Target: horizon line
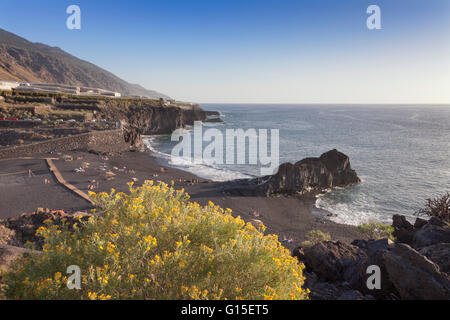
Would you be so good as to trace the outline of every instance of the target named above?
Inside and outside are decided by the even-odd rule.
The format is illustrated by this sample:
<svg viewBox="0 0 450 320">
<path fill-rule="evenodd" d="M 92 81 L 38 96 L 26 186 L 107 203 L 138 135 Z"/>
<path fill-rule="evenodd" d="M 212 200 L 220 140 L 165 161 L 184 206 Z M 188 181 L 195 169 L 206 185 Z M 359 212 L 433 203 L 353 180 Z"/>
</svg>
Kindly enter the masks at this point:
<svg viewBox="0 0 450 320">
<path fill-rule="evenodd" d="M 280 103 L 274 102 L 191 102 L 198 104 L 233 104 L 266 105 L 275 105 L 273 104 L 280 105 L 368 105 L 366 106 L 375 105 L 395 105 L 404 106 L 408 105 L 413 106 L 450 106 L 450 102 L 444 103 L 416 103 L 418 102 L 410 103 L 370 103 L 349 103 L 329 102 L 331 103 L 325 102 L 321 103 L 297 102 L 293 103 L 289 102 L 278 102 Z"/>
</svg>

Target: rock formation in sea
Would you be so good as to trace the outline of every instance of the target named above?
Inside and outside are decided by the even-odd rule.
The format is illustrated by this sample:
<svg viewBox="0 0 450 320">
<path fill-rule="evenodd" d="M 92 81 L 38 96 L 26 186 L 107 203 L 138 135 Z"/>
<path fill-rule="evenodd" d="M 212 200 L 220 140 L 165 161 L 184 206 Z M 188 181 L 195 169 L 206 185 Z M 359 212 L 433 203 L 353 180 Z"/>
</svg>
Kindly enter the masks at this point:
<svg viewBox="0 0 450 320">
<path fill-rule="evenodd" d="M 321 192 L 325 190 L 337 187 L 345 187 L 357 184 L 361 181 L 354 170 L 351 168 L 350 161 L 348 156 L 334 149 L 323 154 L 318 158 L 306 158 L 294 164 L 290 163 L 285 163 L 280 166 L 277 173 L 273 175 L 245 181 L 241 179 L 237 186 L 230 185 L 228 192 L 233 193 L 238 193 L 242 195 L 265 195 L 269 196 L 278 194 L 289 195 L 300 194 L 313 191 Z"/>
</svg>

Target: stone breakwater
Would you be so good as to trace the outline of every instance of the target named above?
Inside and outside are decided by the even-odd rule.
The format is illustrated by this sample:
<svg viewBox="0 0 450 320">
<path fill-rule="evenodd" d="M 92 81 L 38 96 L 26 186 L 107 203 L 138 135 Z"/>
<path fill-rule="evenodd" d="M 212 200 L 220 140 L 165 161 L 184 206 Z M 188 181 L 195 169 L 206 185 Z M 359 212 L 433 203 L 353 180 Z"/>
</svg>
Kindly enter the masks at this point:
<svg viewBox="0 0 450 320">
<path fill-rule="evenodd" d="M 61 138 L 19 146 L 5 148 L 0 150 L 0 159 L 8 159 L 28 156 L 34 154 L 39 154 L 55 152 L 61 152 L 77 150 L 80 151 L 92 151 L 100 153 L 108 153 L 121 152 L 130 150 L 131 146 L 125 139 L 123 130 L 108 130 L 106 131 L 97 131 Z"/>
</svg>

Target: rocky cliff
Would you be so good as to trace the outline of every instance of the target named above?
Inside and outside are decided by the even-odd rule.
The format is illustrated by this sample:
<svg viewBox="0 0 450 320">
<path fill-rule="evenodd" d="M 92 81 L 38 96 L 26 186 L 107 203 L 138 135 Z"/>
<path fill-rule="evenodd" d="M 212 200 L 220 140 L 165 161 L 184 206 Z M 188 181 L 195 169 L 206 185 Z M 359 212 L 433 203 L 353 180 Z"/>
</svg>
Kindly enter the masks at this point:
<svg viewBox="0 0 450 320">
<path fill-rule="evenodd" d="M 104 118 L 115 121 L 122 121 L 124 125 L 136 129 L 139 134 L 147 135 L 156 134 L 170 134 L 178 128 L 182 128 L 189 125 L 193 125 L 195 121 L 205 121 L 211 113 L 202 109 L 198 106 L 193 106 L 188 108 L 175 106 L 167 107 L 160 106 L 155 100 L 140 100 L 136 99 L 116 100 L 110 99 L 100 106 L 100 112 Z"/>
<path fill-rule="evenodd" d="M 176 129 L 185 127 L 189 125 L 193 125 L 195 121 L 203 121 L 207 119 L 207 112 L 201 109 L 188 110 L 174 107 L 169 108 L 151 107 L 145 109 L 132 107 L 128 110 L 126 119 L 131 126 L 138 128 L 141 133 L 146 135 L 155 134 L 171 134 Z"/>
</svg>

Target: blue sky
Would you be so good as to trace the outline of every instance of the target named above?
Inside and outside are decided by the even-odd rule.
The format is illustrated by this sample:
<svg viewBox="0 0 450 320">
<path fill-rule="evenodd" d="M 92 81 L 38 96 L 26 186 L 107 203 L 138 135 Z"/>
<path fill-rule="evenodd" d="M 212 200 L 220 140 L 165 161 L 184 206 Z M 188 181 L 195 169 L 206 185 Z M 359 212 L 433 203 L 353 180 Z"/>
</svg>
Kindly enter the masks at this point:
<svg viewBox="0 0 450 320">
<path fill-rule="evenodd" d="M 76 56 L 94 63 L 129 81 L 167 94 L 179 100 L 203 102 L 284 103 L 450 103 L 450 1 L 446 0 L 276 0 L 189 0 L 114 0 L 38 0 L 0 0 L 0 27 L 35 42 L 40 42 L 59 47 Z M 82 30 L 68 30 L 66 26 L 66 8 L 73 4 L 79 5 L 82 13 Z M 382 30 L 368 30 L 366 26 L 367 8 L 371 3 L 381 7 Z"/>
</svg>

